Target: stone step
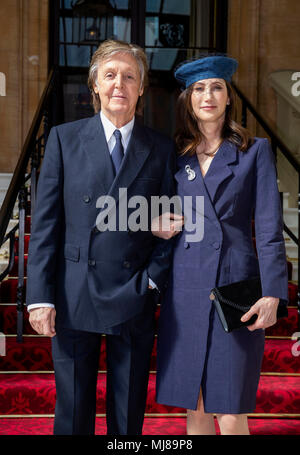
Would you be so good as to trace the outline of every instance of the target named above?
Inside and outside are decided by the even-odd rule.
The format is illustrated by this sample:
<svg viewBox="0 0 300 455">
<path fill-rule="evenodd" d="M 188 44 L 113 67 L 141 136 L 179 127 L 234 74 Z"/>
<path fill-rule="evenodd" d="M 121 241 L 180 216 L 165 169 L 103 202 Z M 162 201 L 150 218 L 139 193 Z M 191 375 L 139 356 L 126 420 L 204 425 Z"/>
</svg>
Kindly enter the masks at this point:
<svg viewBox="0 0 300 455">
<path fill-rule="evenodd" d="M 296 208 L 285 208 L 283 212 L 283 218 L 285 223 L 288 227 L 291 226 L 297 226 L 298 224 L 298 209 Z"/>
<path fill-rule="evenodd" d="M 293 281 L 297 281 L 298 279 L 298 259 L 296 258 L 289 258 L 289 259 L 292 264 L 293 270 L 292 275 L 292 279 Z"/>
<path fill-rule="evenodd" d="M 285 240 L 286 253 L 289 258 L 293 258 L 297 259 L 298 257 L 298 246 L 291 240 Z"/>
</svg>

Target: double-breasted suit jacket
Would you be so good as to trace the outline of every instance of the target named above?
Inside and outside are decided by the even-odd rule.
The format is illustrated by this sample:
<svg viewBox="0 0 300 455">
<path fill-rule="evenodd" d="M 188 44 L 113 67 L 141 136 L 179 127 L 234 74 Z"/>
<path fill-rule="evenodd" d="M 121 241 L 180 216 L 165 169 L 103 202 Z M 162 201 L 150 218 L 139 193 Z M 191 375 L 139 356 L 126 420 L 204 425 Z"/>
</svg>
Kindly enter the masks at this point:
<svg viewBox="0 0 300 455">
<path fill-rule="evenodd" d="M 184 196 L 192 196 L 193 216 L 199 223 L 204 223 L 204 238 L 199 242 L 187 241 L 185 229 L 176 237 L 174 254 L 169 285 L 161 310 L 158 343 L 157 401 L 195 410 L 201 386 L 206 412 L 235 413 L 251 412 L 254 408 L 264 346 L 264 330 L 251 331 L 244 327 L 228 334 L 224 331 L 209 297 L 211 288 L 261 275 L 263 296 L 280 297 L 282 305 L 287 299 L 287 267 L 285 249 L 282 233 L 283 228 L 280 198 L 277 186 L 276 171 L 272 152 L 267 140 L 255 138 L 253 145 L 245 152 L 241 152 L 229 140 L 224 141 L 211 163 L 206 174 L 203 178 L 196 156 L 183 156 L 178 159 L 178 169 L 175 175 L 178 195 L 184 200 Z M 252 215 L 255 220 L 256 254 L 252 238 Z M 204 197 L 204 210 L 196 206 L 196 196 Z M 189 181 L 186 164 L 195 172 L 195 178 Z"/>
<path fill-rule="evenodd" d="M 129 228 L 115 231 L 107 230 L 101 232 L 97 227 L 97 220 L 100 210 L 97 203 L 99 197 L 108 195 L 116 201 L 116 218 L 118 227 L 119 188 L 126 188 L 128 200 L 134 196 L 143 196 L 150 207 L 151 196 L 174 195 L 174 143 L 165 136 L 146 127 L 136 118 L 129 144 L 119 172 L 115 179 L 112 163 L 99 114 L 92 117 L 54 127 L 50 132 L 40 177 L 30 243 L 28 269 L 27 304 L 47 302 L 56 304 L 56 324 L 71 329 L 109 333 L 111 328 L 130 319 L 142 311 L 147 302 L 149 277 L 153 280 L 160 291 L 163 287 L 167 276 L 172 245 L 153 236 L 150 229 L 135 231 Z M 137 208 L 128 208 L 128 217 Z"/>
</svg>

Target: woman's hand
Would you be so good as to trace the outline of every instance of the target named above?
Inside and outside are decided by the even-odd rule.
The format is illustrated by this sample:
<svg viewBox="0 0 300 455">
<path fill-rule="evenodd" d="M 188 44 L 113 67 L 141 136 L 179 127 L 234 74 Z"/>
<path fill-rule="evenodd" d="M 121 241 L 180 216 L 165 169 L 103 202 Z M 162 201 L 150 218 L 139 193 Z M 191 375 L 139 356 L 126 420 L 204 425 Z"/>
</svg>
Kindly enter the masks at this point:
<svg viewBox="0 0 300 455">
<path fill-rule="evenodd" d="M 272 297 L 266 296 L 268 297 L 263 297 L 257 301 L 245 315 L 241 319 L 242 322 L 246 322 L 255 314 L 259 315 L 258 316 L 255 322 L 251 325 L 247 327 L 251 332 L 257 329 L 264 329 L 271 326 L 275 324 L 277 320 L 277 309 L 279 302 L 279 298 Z"/>
<path fill-rule="evenodd" d="M 167 240 L 171 238 L 180 232 L 182 227 L 184 223 L 184 216 L 169 212 L 165 212 L 160 216 L 153 219 L 151 224 L 151 228 L 152 234 L 163 239 Z"/>
</svg>

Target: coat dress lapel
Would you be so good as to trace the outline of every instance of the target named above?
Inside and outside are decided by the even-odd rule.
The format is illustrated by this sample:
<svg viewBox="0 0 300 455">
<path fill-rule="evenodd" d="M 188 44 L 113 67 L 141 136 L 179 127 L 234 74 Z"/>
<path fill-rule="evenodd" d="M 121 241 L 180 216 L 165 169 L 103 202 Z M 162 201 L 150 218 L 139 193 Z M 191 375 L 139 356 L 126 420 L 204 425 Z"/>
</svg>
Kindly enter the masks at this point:
<svg viewBox="0 0 300 455">
<path fill-rule="evenodd" d="M 219 188 L 224 181 L 230 177 L 233 173 L 231 168 L 229 165 L 237 161 L 237 151 L 236 146 L 227 140 L 224 140 L 217 153 L 212 161 L 208 170 L 204 178 L 203 179 L 208 192 L 212 203 L 214 204 L 216 195 Z"/>
<path fill-rule="evenodd" d="M 203 178 L 199 163 L 196 155 L 190 156 L 183 156 L 179 158 L 178 163 L 179 169 L 175 176 L 176 180 L 180 183 L 183 183 L 185 189 L 184 191 L 187 195 L 196 196 L 204 196 L 204 214 L 199 212 L 199 215 L 211 219 L 219 219 L 215 209 L 215 205 L 217 192 L 223 182 L 230 177 L 233 173 L 229 165 L 237 161 L 237 151 L 235 146 L 225 139 L 211 163 L 207 172 Z M 195 173 L 195 178 L 192 180 L 188 180 L 188 174 L 184 167 L 188 165 Z"/>
</svg>

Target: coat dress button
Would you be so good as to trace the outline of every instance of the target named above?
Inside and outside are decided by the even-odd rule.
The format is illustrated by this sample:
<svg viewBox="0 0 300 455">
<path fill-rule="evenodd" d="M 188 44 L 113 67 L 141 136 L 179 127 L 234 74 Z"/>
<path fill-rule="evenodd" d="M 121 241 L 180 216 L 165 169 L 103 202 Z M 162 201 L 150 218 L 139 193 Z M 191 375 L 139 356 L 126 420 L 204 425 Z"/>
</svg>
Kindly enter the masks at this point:
<svg viewBox="0 0 300 455">
<path fill-rule="evenodd" d="M 83 196 L 83 200 L 85 203 L 89 203 L 91 200 L 90 196 L 89 195 L 85 195 Z"/>
<path fill-rule="evenodd" d="M 217 242 L 213 242 L 212 245 L 217 251 L 220 247 L 220 242 L 216 241 Z"/>
<path fill-rule="evenodd" d="M 131 263 L 128 261 L 124 261 L 123 263 L 123 267 L 129 269 L 131 267 Z"/>
</svg>

